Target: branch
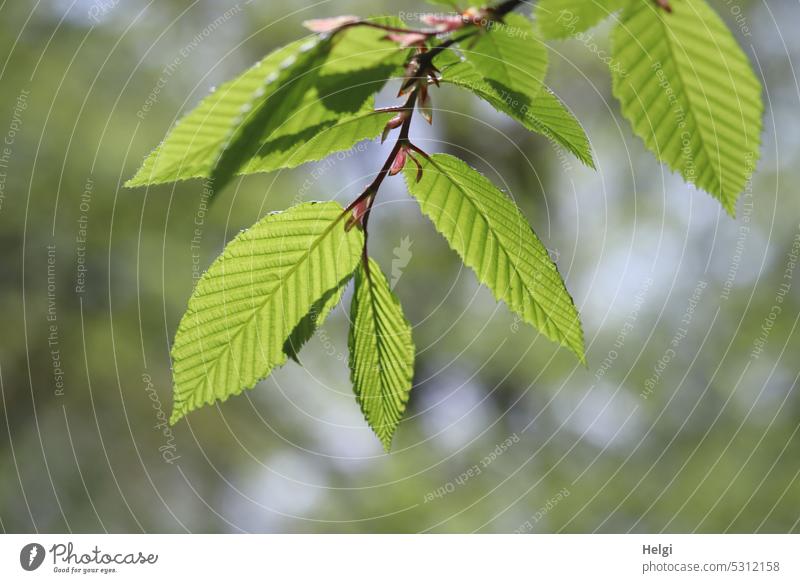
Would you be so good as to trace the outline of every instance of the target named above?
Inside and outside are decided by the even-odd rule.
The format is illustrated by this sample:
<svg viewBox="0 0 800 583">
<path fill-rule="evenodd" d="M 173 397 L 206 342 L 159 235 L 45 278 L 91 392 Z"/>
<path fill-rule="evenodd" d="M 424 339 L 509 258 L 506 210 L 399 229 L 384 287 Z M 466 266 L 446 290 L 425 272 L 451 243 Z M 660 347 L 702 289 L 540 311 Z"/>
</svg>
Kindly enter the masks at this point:
<svg viewBox="0 0 800 583">
<path fill-rule="evenodd" d="M 364 233 L 364 244 L 362 256 L 365 267 L 368 271 L 368 255 L 367 251 L 368 231 L 367 227 L 372 206 L 382 183 L 388 175 L 396 173 L 395 164 L 399 161 L 397 167 L 401 169 L 406 159 L 398 160 L 398 156 L 408 155 L 419 169 L 418 180 L 421 176 L 423 166 L 409 153 L 414 152 L 428 159 L 425 152 L 410 142 L 409 136 L 413 113 L 422 92 L 423 104 L 426 100 L 427 84 L 429 78 L 436 82 L 436 69 L 433 65 L 434 58 L 455 44 L 463 41 L 479 33 L 479 29 L 474 28 L 460 35 L 452 36 L 426 51 L 421 46 L 419 53 L 412 58 L 406 71 L 406 78 L 401 88 L 400 94 L 414 87 L 403 105 L 375 110 L 382 112 L 397 112 L 397 116 L 388 123 L 384 131 L 384 136 L 393 129 L 400 127 L 400 132 L 390 152 L 376 176 L 360 195 L 346 207 L 343 216 L 351 211 L 352 216 L 348 218 L 346 228 L 349 229 L 360 223 Z M 477 15 L 468 16 L 469 11 L 464 12 L 464 25 L 479 23 L 483 17 L 498 21 L 522 4 L 522 0 L 507 0 L 496 6 L 484 9 Z M 353 26 L 366 26 L 392 32 L 424 35 L 429 39 L 448 31 L 434 30 L 415 30 L 383 25 L 362 20 L 357 20 L 343 25 L 336 31 Z"/>
</svg>

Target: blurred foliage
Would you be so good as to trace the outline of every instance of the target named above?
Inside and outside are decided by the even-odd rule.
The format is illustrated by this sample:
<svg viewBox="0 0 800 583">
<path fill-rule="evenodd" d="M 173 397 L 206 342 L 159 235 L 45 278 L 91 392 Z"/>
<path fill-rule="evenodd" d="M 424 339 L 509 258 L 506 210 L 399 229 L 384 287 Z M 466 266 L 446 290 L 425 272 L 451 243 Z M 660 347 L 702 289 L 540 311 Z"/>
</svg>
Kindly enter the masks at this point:
<svg viewBox="0 0 800 583">
<path fill-rule="evenodd" d="M 800 54 L 800 39 L 790 28 L 800 15 L 791 3 L 740 2 L 751 36 L 745 36 L 728 2 L 713 3 L 738 35 L 767 88 L 763 160 L 734 221 L 708 195 L 694 191 L 657 165 L 621 121 L 602 56 L 606 41 L 587 39 L 553 43 L 550 84 L 586 126 L 597 155 L 598 172 L 592 172 L 482 104 L 445 87 L 434 93 L 435 125 L 414 127 L 418 143 L 430 151 L 450 151 L 464 157 L 515 198 L 555 257 L 584 317 L 589 368 L 515 319 L 463 268 L 395 179 L 387 182 L 372 217 L 372 247 L 406 308 L 418 350 L 416 388 L 389 457 L 364 423 L 351 391 L 346 364 L 347 309 L 338 309 L 301 355 L 304 367 L 290 364 L 253 390 L 218 407 L 196 412 L 165 436 L 158 417 L 172 405 L 168 348 L 193 285 L 195 269 L 204 269 L 231 237 L 270 210 L 285 208 L 296 199 L 350 200 L 385 156 L 375 143 L 347 157 L 238 181 L 204 213 L 199 181 L 136 191 L 120 187 L 176 120 L 209 90 L 274 48 L 302 35 L 301 20 L 343 13 L 375 14 L 424 9 L 422 4 L 338 0 L 321 5 L 223 2 L 50 0 L 44 3 L 5 2 L 0 9 L 0 137 L 14 131 L 0 193 L 2 337 L 0 341 L 0 391 L 5 429 L 0 434 L 0 527 L 9 532 L 91 531 L 446 532 L 800 531 L 800 438 L 798 274 L 756 358 L 752 352 L 779 294 L 794 239 L 800 232 L 796 198 L 800 123 L 793 65 Z M 662 363 L 687 314 L 691 320 L 667 364 Z M 64 373 L 63 395 L 56 386 L 53 350 Z M 86 254 L 77 240 L 81 223 L 86 227 Z M 86 266 L 84 290 L 76 290 L 82 264 Z"/>
</svg>

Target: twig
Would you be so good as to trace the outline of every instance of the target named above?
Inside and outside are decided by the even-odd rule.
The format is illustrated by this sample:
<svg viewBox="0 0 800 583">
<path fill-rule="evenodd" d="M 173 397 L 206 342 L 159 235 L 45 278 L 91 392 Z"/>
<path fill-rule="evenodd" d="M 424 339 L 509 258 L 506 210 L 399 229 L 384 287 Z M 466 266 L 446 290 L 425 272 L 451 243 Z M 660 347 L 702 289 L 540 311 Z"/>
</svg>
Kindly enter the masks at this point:
<svg viewBox="0 0 800 583">
<path fill-rule="evenodd" d="M 362 254 L 362 261 L 369 277 L 367 244 L 368 240 L 368 223 L 372 207 L 378 191 L 384 180 L 388 176 L 397 157 L 405 147 L 409 154 L 413 152 L 429 160 L 429 155 L 409 141 L 409 134 L 414 111 L 419 98 L 421 81 L 427 83 L 429 77 L 435 81 L 436 70 L 432 63 L 434 58 L 455 44 L 463 41 L 479 33 L 479 29 L 475 28 L 457 36 L 453 36 L 428 50 L 415 55 L 410 62 L 416 65 L 415 70 L 411 68 L 401 89 L 401 94 L 416 84 L 403 105 L 376 109 L 378 113 L 395 112 L 400 116 L 405 112 L 398 137 L 377 175 L 361 194 L 346 207 L 343 216 L 350 212 L 354 213 L 348 220 L 346 228 L 352 228 L 356 223 L 360 223 L 364 234 L 364 244 Z M 366 26 L 392 32 L 424 35 L 430 39 L 441 33 L 451 31 L 406 29 L 360 20 L 344 25 L 342 29 L 354 26 Z M 499 20 L 522 4 L 522 0 L 508 0 L 496 6 L 484 10 L 484 16 L 493 20 Z M 413 155 L 409 156 L 418 168 L 417 179 L 421 178 L 423 168 Z M 470 20 L 465 17 L 464 24 L 470 24 Z M 398 126 L 387 126 L 387 131 Z"/>
</svg>

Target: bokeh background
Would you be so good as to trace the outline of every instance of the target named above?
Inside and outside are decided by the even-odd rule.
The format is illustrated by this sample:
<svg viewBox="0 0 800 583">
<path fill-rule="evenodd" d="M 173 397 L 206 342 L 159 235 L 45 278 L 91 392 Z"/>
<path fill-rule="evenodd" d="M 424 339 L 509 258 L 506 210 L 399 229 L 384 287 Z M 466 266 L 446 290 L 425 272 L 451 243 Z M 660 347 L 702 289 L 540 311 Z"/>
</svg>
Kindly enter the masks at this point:
<svg viewBox="0 0 800 583">
<path fill-rule="evenodd" d="M 456 152 L 510 192 L 552 252 L 582 313 L 588 346 L 588 368 L 517 320 L 465 269 L 404 190 L 401 178 L 386 181 L 371 221 L 371 246 L 406 308 L 418 350 L 415 389 L 389 456 L 364 423 L 351 392 L 346 359 L 348 297 L 302 353 L 303 368 L 291 363 L 246 394 L 198 412 L 166 432 L 161 420 L 171 409 L 170 343 L 191 291 L 194 271 L 207 266 L 230 238 L 271 210 L 283 209 L 298 198 L 349 201 L 377 169 L 386 151 L 372 142 L 348 155 L 289 171 L 246 178 L 227 190 L 209 210 L 200 206 L 201 182 L 128 190 L 121 186 L 177 119 L 210 90 L 278 46 L 302 35 L 301 21 L 326 15 L 414 13 L 426 4 L 380 0 L 272 2 L 220 0 L 8 0 L 0 2 L 0 166 L 0 529 L 9 532 L 662 532 L 800 532 L 800 332 L 800 273 L 791 269 L 800 241 L 800 119 L 798 1 L 710 0 L 741 41 L 765 87 L 765 127 L 759 167 L 732 220 L 711 197 L 686 186 L 653 160 L 620 117 L 605 64 L 607 24 L 589 39 L 552 43 L 550 84 L 584 124 L 599 162 L 596 173 L 474 98 L 448 89 L 435 90 L 435 125 L 415 124 L 416 141 L 428 150 Z"/>
</svg>

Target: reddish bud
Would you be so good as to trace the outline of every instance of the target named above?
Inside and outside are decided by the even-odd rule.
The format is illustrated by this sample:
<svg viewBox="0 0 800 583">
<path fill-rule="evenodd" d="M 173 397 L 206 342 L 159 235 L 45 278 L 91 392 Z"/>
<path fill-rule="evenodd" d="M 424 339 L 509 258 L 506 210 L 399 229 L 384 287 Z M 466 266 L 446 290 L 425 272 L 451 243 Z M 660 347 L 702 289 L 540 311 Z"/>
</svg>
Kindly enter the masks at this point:
<svg viewBox="0 0 800 583">
<path fill-rule="evenodd" d="M 672 8 L 668 0 L 656 0 L 656 3 L 664 10 L 668 13 L 672 13 Z"/>
<path fill-rule="evenodd" d="M 402 171 L 405 166 L 407 159 L 408 151 L 407 146 L 402 145 L 396 155 L 389 171 L 389 175 L 393 176 L 397 174 Z"/>
<path fill-rule="evenodd" d="M 429 124 L 432 124 L 432 115 L 433 111 L 432 106 L 432 102 L 427 85 L 422 84 L 419 89 L 419 94 L 418 107 L 421 114 Z"/>
<path fill-rule="evenodd" d="M 465 21 L 463 17 L 459 15 L 447 15 L 425 14 L 421 16 L 421 21 L 427 25 L 435 29 L 439 32 L 448 32 L 456 30 L 462 27 Z"/>
<path fill-rule="evenodd" d="M 413 32 L 407 33 L 390 32 L 386 37 L 388 40 L 399 43 L 402 47 L 407 48 L 413 46 L 420 46 L 424 44 L 428 37 L 426 34 Z"/>
<path fill-rule="evenodd" d="M 352 215 L 348 219 L 346 223 L 346 230 L 349 230 L 357 224 L 363 224 L 363 217 L 368 211 L 374 198 L 374 194 L 364 198 L 356 203 L 351 210 Z"/>
<path fill-rule="evenodd" d="M 312 19 L 303 22 L 303 26 L 313 32 L 320 33 L 326 33 L 335 31 L 347 25 L 353 24 L 362 20 L 356 16 L 344 15 L 335 17 L 319 19 Z"/>
<path fill-rule="evenodd" d="M 388 121 L 384 127 L 381 139 L 381 143 L 385 142 L 386 139 L 391 131 L 401 126 L 408 117 L 408 113 L 404 111 L 399 113 Z"/>
</svg>

